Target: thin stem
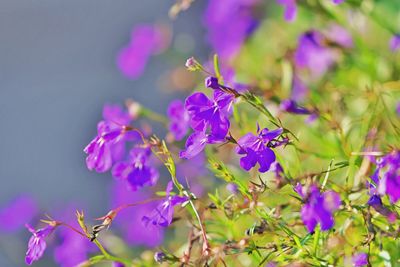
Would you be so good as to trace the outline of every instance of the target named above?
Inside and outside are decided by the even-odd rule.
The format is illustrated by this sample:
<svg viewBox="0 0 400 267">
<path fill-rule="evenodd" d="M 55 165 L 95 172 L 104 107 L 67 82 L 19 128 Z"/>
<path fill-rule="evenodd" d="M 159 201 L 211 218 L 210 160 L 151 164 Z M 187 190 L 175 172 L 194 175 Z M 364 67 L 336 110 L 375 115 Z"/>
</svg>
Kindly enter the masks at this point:
<svg viewBox="0 0 400 267">
<path fill-rule="evenodd" d="M 168 123 L 168 118 L 163 115 L 156 112 L 147 108 L 143 107 L 141 107 L 140 110 L 140 115 L 156 122 L 158 122 L 164 125 L 167 125 Z"/>
<path fill-rule="evenodd" d="M 206 234 L 206 232 L 201 220 L 201 219 L 196 209 L 192 200 L 189 200 L 189 202 L 198 221 L 202 234 L 204 244 L 203 245 L 203 253 L 207 253 L 206 254 L 208 257 L 209 250 L 210 248 Z M 185 194 L 189 197 L 186 191 Z"/>
</svg>

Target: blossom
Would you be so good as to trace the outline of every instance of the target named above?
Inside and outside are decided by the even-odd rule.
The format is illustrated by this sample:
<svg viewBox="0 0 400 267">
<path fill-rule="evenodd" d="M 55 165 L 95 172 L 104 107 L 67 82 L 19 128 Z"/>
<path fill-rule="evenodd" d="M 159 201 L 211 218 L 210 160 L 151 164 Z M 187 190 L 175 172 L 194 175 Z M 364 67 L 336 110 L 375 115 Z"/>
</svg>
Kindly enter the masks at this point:
<svg viewBox="0 0 400 267">
<path fill-rule="evenodd" d="M 10 202 L 5 206 L 0 209 L 0 232 L 12 232 L 18 230 L 23 227 L 25 223 L 31 220 L 38 212 L 38 208 L 37 204 L 35 200 L 29 196 L 21 195 Z"/>
<path fill-rule="evenodd" d="M 149 216 L 145 216 L 141 219 L 146 226 L 151 225 L 157 226 L 168 227 L 172 223 L 174 208 L 174 206 L 179 205 L 183 203 L 188 200 L 188 197 L 176 196 L 178 195 L 171 196 L 170 194 L 173 188 L 173 184 L 171 180 L 167 185 L 166 192 L 166 197 L 156 208 Z"/>
<path fill-rule="evenodd" d="M 391 51 L 394 52 L 395 52 L 400 49 L 400 34 L 398 34 L 394 35 L 390 40 L 390 43 L 389 43 Z"/>
<path fill-rule="evenodd" d="M 297 6 L 296 1 L 298 0 L 277 0 L 277 3 L 284 6 L 285 7 L 284 16 L 285 20 L 288 21 L 294 21 L 297 15 Z"/>
<path fill-rule="evenodd" d="M 260 172 L 265 172 L 269 170 L 271 165 L 276 159 L 275 154 L 269 146 L 274 146 L 275 137 L 276 138 L 282 134 L 283 130 L 282 127 L 271 131 L 265 128 L 257 131 L 258 135 L 256 137 L 253 133 L 248 133 L 242 137 L 237 141 L 238 145 L 236 148 L 236 152 L 240 155 L 245 155 L 240 160 L 240 166 L 247 171 L 248 171 L 252 168 L 258 163 Z"/>
<path fill-rule="evenodd" d="M 185 148 L 184 150 L 180 152 L 180 157 L 189 159 L 195 156 L 203 150 L 206 144 L 218 143 L 224 140 L 229 130 L 230 124 L 228 116 L 230 115 L 234 99 L 233 95 L 226 93 L 219 89 L 213 90 L 213 99 L 209 99 L 204 93 L 197 92 L 188 97 L 185 103 L 185 107 L 189 115 L 189 121 L 190 125 L 195 132 L 190 135 L 186 141 Z"/>
<path fill-rule="evenodd" d="M 396 150 L 379 159 L 376 163 L 377 167 L 372 177 L 373 182 L 377 185 L 377 194 L 382 195 L 387 194 L 391 202 L 393 203 L 397 202 L 400 198 L 400 151 Z"/>
<path fill-rule="evenodd" d="M 46 243 L 44 239 L 53 232 L 58 223 L 55 222 L 51 222 L 53 223 L 50 223 L 45 227 L 38 230 L 33 229 L 30 225 L 26 225 L 27 229 L 33 234 L 29 240 L 28 245 L 28 251 L 27 249 L 25 260 L 26 264 L 30 265 L 35 261 L 39 260 L 43 255 L 44 252 L 46 248 Z"/>
<path fill-rule="evenodd" d="M 336 61 L 337 55 L 336 51 L 330 48 L 325 45 L 325 37 L 319 32 L 315 30 L 310 30 L 300 36 L 298 46 L 295 52 L 294 58 L 295 62 L 297 68 L 302 69 L 307 69 L 311 72 L 312 76 L 317 78 L 324 74 Z"/>
<path fill-rule="evenodd" d="M 329 28 L 325 31 L 324 32 L 325 36 L 332 42 L 333 42 L 342 47 L 347 48 L 352 48 L 354 44 L 353 39 L 350 33 L 344 28 L 336 24 L 333 24 L 329 26 Z"/>
<path fill-rule="evenodd" d="M 149 161 L 151 153 L 150 148 L 143 148 L 135 147 L 130 151 L 128 160 L 121 162 L 116 163 L 112 169 L 112 173 L 113 177 L 126 181 L 128 184 L 130 189 L 134 191 L 141 187 L 146 186 L 153 186 L 157 181 L 159 177 L 158 171 L 153 167 L 151 165 Z"/>
<path fill-rule="evenodd" d="M 189 121 L 192 128 L 196 131 L 201 131 L 208 128 L 213 139 L 224 139 L 230 126 L 228 116 L 231 110 L 234 96 L 226 93 L 220 90 L 213 90 L 213 99 L 209 99 L 204 93 L 197 92 L 188 97 L 185 103 L 185 107 L 188 112 L 190 120 Z"/>
<path fill-rule="evenodd" d="M 200 132 L 195 132 L 190 135 L 186 140 L 185 149 L 181 151 L 179 155 L 180 157 L 181 158 L 190 159 L 194 157 L 200 153 L 205 147 L 208 142 L 209 144 L 209 139 L 207 134 L 203 131 L 198 131 Z"/>
<path fill-rule="evenodd" d="M 127 126 L 131 120 L 128 113 L 124 112 L 120 106 L 116 105 L 105 105 L 103 109 L 103 120 L 98 123 L 97 128 L 97 136 L 85 147 L 84 152 L 87 154 L 86 163 L 89 170 L 95 170 L 98 172 L 107 172 L 112 166 L 114 161 L 122 159 L 125 151 L 125 141 L 129 140 L 133 138 L 131 134 L 128 134 L 129 126 Z"/>
<path fill-rule="evenodd" d="M 237 194 L 239 192 L 237 184 L 233 183 L 229 183 L 226 185 L 226 189 L 232 194 Z"/>
<path fill-rule="evenodd" d="M 131 34 L 131 38 L 130 43 L 119 52 L 117 59 L 117 63 L 118 67 L 125 76 L 132 79 L 136 79 L 142 74 L 150 56 L 156 54 L 165 49 L 168 43 L 166 37 L 160 27 L 155 26 L 153 25 L 146 24 L 142 25 L 139 25 L 134 28 Z"/>
<path fill-rule="evenodd" d="M 396 108 L 396 112 L 399 117 L 400 115 L 400 102 L 398 102 Z"/>
<path fill-rule="evenodd" d="M 354 267 L 360 267 L 368 265 L 368 255 L 365 253 L 356 253 L 358 254 L 354 254 L 352 258 L 352 262 Z"/>
<path fill-rule="evenodd" d="M 307 87 L 301 80 L 297 75 L 293 75 L 292 89 L 291 94 L 291 99 L 297 102 L 302 101 L 305 99 L 309 91 L 309 90 Z"/>
<path fill-rule="evenodd" d="M 301 215 L 303 222 L 310 233 L 313 232 L 318 223 L 320 224 L 322 232 L 330 229 L 334 226 L 334 222 L 333 213 L 339 208 L 340 204 L 340 196 L 336 192 L 332 191 L 327 191 L 322 194 L 316 185 L 311 185 L 308 189 L 298 184 L 295 189 L 295 190 L 303 199 L 305 203 L 301 210 Z"/>
<path fill-rule="evenodd" d="M 157 251 L 154 255 L 154 259 L 157 263 L 161 263 L 165 261 L 166 257 L 167 257 L 165 253 L 163 252 L 158 251 L 158 253 Z"/>
<path fill-rule="evenodd" d="M 207 30 L 207 39 L 217 54 L 224 60 L 228 60 L 235 56 L 240 49 L 241 46 L 246 39 L 258 26 L 258 20 L 252 15 L 252 8 L 260 2 L 259 0 L 210 0 L 206 9 L 203 20 Z"/>
<path fill-rule="evenodd" d="M 174 138 L 178 141 L 182 140 L 188 131 L 189 127 L 189 115 L 184 106 L 184 103 L 180 100 L 174 100 L 169 104 L 168 109 L 168 116 L 170 120 L 169 129 L 172 134 L 173 134 Z"/>
<path fill-rule="evenodd" d="M 122 233 L 125 242 L 134 246 L 143 246 L 152 248 L 162 244 L 164 237 L 164 229 L 160 227 L 153 227 L 150 225 L 146 227 L 142 222 L 142 217 L 151 213 L 157 207 L 157 202 L 153 201 L 150 202 L 120 210 L 113 223 Z M 122 181 L 116 181 L 111 189 L 111 207 L 119 207 L 128 204 L 141 202 L 151 198 L 151 194 L 146 189 L 133 192 L 127 188 Z"/>
<path fill-rule="evenodd" d="M 289 113 L 291 113 L 303 115 L 308 115 L 312 113 L 311 111 L 303 107 L 299 106 L 296 102 L 296 101 L 290 99 L 286 99 L 282 101 L 280 105 L 280 109 Z"/>
</svg>

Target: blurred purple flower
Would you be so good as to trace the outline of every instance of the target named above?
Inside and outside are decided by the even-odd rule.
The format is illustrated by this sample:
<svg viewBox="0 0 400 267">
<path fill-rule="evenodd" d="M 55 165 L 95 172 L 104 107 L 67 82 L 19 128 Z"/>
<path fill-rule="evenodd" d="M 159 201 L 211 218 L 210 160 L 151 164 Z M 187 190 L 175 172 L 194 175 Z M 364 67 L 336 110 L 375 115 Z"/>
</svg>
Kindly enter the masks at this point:
<svg viewBox="0 0 400 267">
<path fill-rule="evenodd" d="M 391 202 L 393 203 L 397 202 L 400 198 L 400 151 L 395 150 L 380 159 L 376 162 L 377 167 L 375 172 L 371 178 L 377 185 L 377 190 L 380 195 L 387 194 Z"/>
<path fill-rule="evenodd" d="M 397 34 L 393 36 L 390 41 L 390 49 L 393 51 L 391 52 L 395 52 L 400 49 L 400 34 Z"/>
<path fill-rule="evenodd" d="M 400 102 L 398 102 L 396 108 L 396 112 L 399 117 L 400 115 Z"/>
<path fill-rule="evenodd" d="M 30 225 L 26 225 L 27 229 L 32 233 L 31 239 L 30 237 L 28 244 L 28 249 L 26 253 L 25 261 L 27 265 L 31 265 L 33 262 L 38 260 L 42 257 L 44 252 L 46 248 L 46 243 L 44 239 L 53 232 L 56 226 L 55 222 L 54 224 L 49 224 L 45 226 L 45 227 L 38 230 L 33 229 Z"/>
<path fill-rule="evenodd" d="M 174 100 L 169 104 L 167 113 L 170 120 L 169 128 L 170 132 L 174 135 L 175 140 L 179 141 L 183 139 L 187 133 L 190 125 L 189 124 L 189 115 L 184 106 L 184 103 L 180 100 Z"/>
<path fill-rule="evenodd" d="M 253 17 L 252 10 L 253 7 L 261 1 L 257 0 L 209 0 L 207 8 L 204 15 L 204 24 L 207 29 L 207 38 L 214 50 L 223 60 L 229 60 L 239 51 L 241 46 L 246 39 L 255 29 L 258 25 L 258 20 Z"/>
<path fill-rule="evenodd" d="M 172 222 L 174 210 L 174 206 L 179 205 L 188 200 L 187 197 L 176 196 L 171 196 L 170 194 L 173 188 L 173 184 L 171 180 L 167 185 L 166 192 L 166 199 L 161 202 L 152 213 L 148 216 L 143 216 L 142 221 L 146 226 L 150 225 L 157 226 L 168 227 Z"/>
<path fill-rule="evenodd" d="M 16 198 L 12 201 L 8 203 L 0 209 L 0 232 L 13 232 L 18 230 L 22 228 L 27 222 L 31 221 L 38 211 L 38 207 L 36 201 L 29 196 L 23 195 Z"/>
<path fill-rule="evenodd" d="M 297 102 L 303 101 L 306 97 L 309 91 L 308 87 L 305 85 L 297 75 L 294 75 L 293 77 L 293 81 L 291 95 L 291 99 Z"/>
<path fill-rule="evenodd" d="M 123 233 L 122 235 L 127 243 L 131 245 L 143 245 L 147 247 L 155 247 L 162 244 L 164 236 L 163 228 L 157 227 L 145 226 L 142 222 L 142 217 L 151 213 L 157 207 L 157 202 L 150 202 L 148 203 L 139 205 L 123 209 L 117 213 L 119 214 L 114 220 L 113 224 L 120 228 Z M 124 183 L 117 181 L 112 189 L 111 195 L 112 202 L 110 207 L 118 207 L 127 204 L 135 203 L 147 200 L 151 198 L 151 194 L 143 190 L 134 192 L 133 192 L 125 187 Z"/>
<path fill-rule="evenodd" d="M 363 253 L 358 253 L 353 255 L 352 260 L 353 266 L 356 267 L 360 267 L 368 265 L 368 256 L 367 254 L 362 252 Z"/>
<path fill-rule="evenodd" d="M 297 15 L 297 6 L 296 1 L 298 0 L 277 0 L 277 3 L 284 6 L 285 7 L 284 16 L 285 20 L 290 22 L 295 20 Z"/>
<path fill-rule="evenodd" d="M 301 69 L 308 69 L 313 77 L 317 78 L 321 76 L 335 63 L 337 56 L 336 51 L 326 46 L 325 45 L 325 37 L 319 32 L 314 30 L 310 30 L 300 36 L 298 46 L 295 52 L 294 58 L 296 66 Z"/>
<path fill-rule="evenodd" d="M 336 24 L 331 24 L 328 29 L 324 32 L 327 38 L 331 41 L 342 47 L 347 48 L 352 48 L 354 44 L 353 39 L 350 33 L 344 28 Z"/>
<path fill-rule="evenodd" d="M 317 186 L 311 185 L 308 189 L 298 184 L 295 188 L 295 190 L 303 199 L 305 203 L 301 210 L 301 216 L 304 224 L 309 232 L 313 232 L 318 223 L 320 224 L 322 232 L 331 229 L 334 225 L 334 221 L 333 214 L 339 207 L 341 202 L 340 197 L 336 192 L 332 191 L 327 191 L 321 194 L 321 193 Z"/>
<path fill-rule="evenodd" d="M 204 132 L 206 131 L 199 131 L 193 133 L 187 138 L 185 146 L 185 149 L 180 152 L 180 158 L 190 159 L 194 157 L 200 153 L 205 147 L 207 143 L 210 143 L 209 136 Z"/>
<path fill-rule="evenodd" d="M 238 186 L 236 184 L 232 183 L 228 183 L 226 186 L 226 189 L 232 194 L 236 194 L 240 191 L 238 191 Z"/>
<path fill-rule="evenodd" d="M 159 173 L 155 168 L 151 166 L 150 160 L 151 152 L 150 148 L 137 148 L 130 149 L 129 157 L 127 161 L 119 162 L 114 165 L 112 172 L 113 177 L 126 181 L 128 184 L 130 189 L 134 191 L 144 186 L 151 186 L 155 185 L 159 177 Z"/>
<path fill-rule="evenodd" d="M 130 43 L 119 52 L 117 59 L 117 63 L 118 67 L 125 76 L 129 78 L 134 79 L 138 78 L 143 72 L 150 56 L 159 52 L 166 46 L 166 41 L 164 37 L 163 33 L 159 27 L 152 25 L 143 24 L 145 25 L 139 25 L 134 28 L 131 34 L 131 38 Z"/>
<path fill-rule="evenodd" d="M 290 99 L 286 99 L 280 102 L 280 109 L 289 113 L 291 113 L 303 115 L 308 115 L 312 113 L 311 111 L 303 107 L 299 106 L 296 102 L 296 101 Z"/>
<path fill-rule="evenodd" d="M 265 172 L 269 170 L 271 165 L 276 159 L 275 154 L 270 147 L 271 143 L 269 143 L 282 134 L 283 130 L 284 129 L 280 128 L 270 131 L 266 128 L 263 129 L 257 131 L 258 135 L 256 137 L 253 133 L 248 133 L 242 137 L 237 141 L 238 145 L 236 148 L 236 152 L 240 155 L 245 155 L 240 160 L 240 166 L 247 171 L 248 171 L 252 168 L 258 163 L 260 172 Z"/>
<path fill-rule="evenodd" d="M 122 109 L 119 105 L 105 105 L 103 109 L 103 120 L 98 123 L 97 128 L 97 136 L 85 147 L 84 152 L 87 154 L 86 163 L 89 170 L 95 170 L 98 172 L 107 172 L 112 166 L 114 161 L 123 159 L 125 151 L 125 141 L 133 139 L 133 133 L 128 133 L 127 128 L 131 120 L 129 114 Z"/>
</svg>

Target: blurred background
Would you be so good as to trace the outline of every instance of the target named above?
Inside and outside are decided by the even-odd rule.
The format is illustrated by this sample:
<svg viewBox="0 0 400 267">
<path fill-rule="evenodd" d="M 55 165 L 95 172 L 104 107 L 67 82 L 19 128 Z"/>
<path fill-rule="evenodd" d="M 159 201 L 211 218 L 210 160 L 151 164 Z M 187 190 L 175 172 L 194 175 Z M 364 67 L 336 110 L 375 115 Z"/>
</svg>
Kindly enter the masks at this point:
<svg viewBox="0 0 400 267">
<path fill-rule="evenodd" d="M 0 208 L 4 208 L 16 198 L 27 195 L 36 202 L 40 215 L 70 203 L 77 203 L 95 216 L 102 215 L 109 203 L 109 186 L 112 181 L 110 173 L 100 174 L 87 170 L 83 149 L 96 134 L 96 124 L 101 118 L 104 103 L 116 103 L 123 104 L 125 99 L 132 98 L 157 112 L 165 114 L 169 100 L 181 96 L 176 92 L 166 91 L 163 80 L 171 66 L 183 65 L 186 58 L 194 54 L 199 58 L 208 54 L 203 38 L 204 32 L 201 21 L 201 13 L 204 8 L 204 1 L 196 1 L 189 10 L 180 14 L 177 20 L 169 20 L 167 11 L 174 2 L 153 0 L 139 1 L 73 0 L 65 1 L 43 0 L 32 1 L 20 0 L 1 0 L 0 5 L 0 119 L 1 123 L 0 142 L 0 175 L 2 182 L 0 189 Z M 143 23 L 163 23 L 172 30 L 171 48 L 167 52 L 155 57 L 151 57 L 142 76 L 136 79 L 125 78 L 118 69 L 116 63 L 117 53 L 129 42 L 132 26 Z M 22 229 L 10 234 L 0 230 L 0 266 L 24 266 L 24 258 L 29 232 Z M 55 266 L 49 261 L 39 261 L 36 266 Z"/>
</svg>

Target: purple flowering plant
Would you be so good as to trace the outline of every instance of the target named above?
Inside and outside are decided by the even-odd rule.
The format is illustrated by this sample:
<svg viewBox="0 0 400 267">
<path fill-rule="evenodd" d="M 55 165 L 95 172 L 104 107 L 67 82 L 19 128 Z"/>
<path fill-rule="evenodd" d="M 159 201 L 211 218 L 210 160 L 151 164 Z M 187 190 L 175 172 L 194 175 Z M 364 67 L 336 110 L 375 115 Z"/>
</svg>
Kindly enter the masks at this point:
<svg viewBox="0 0 400 267">
<path fill-rule="evenodd" d="M 185 99 L 171 100 L 163 115 L 130 100 L 124 106 L 105 104 L 95 136 L 84 149 L 87 169 L 99 173 L 108 173 L 110 178 L 110 207 L 102 207 L 104 214 L 96 219 L 87 219 L 83 210 L 76 211 L 75 220 L 43 219 L 45 226 L 36 230 L 27 224 L 30 234 L 25 260 L 29 266 L 51 252 L 59 266 L 101 266 L 105 262 L 118 266 L 153 266 L 158 263 L 170 266 L 396 266 L 400 260 L 399 248 L 400 226 L 400 127 L 399 36 L 393 22 L 400 9 L 391 1 L 369 1 L 368 7 L 359 0 L 306 1 L 298 0 L 261 1 L 257 0 L 208 0 L 202 15 L 206 42 L 212 51 L 210 59 L 179 58 L 181 68 L 198 83 L 191 92 L 185 92 Z M 117 66 L 127 78 L 136 79 L 142 74 L 149 59 L 169 47 L 163 27 L 147 24 L 134 27 L 129 44 L 117 56 Z M 21 225 L 21 220 L 30 220 L 37 211 L 37 206 L 23 201 L 0 208 L 0 218 L 7 224 Z M 188 8 L 193 1 L 176 1 L 169 13 L 175 16 Z M 14 206 L 31 216 L 12 211 Z M 390 20 L 382 17 L 389 10 Z M 51 243 L 55 249 L 45 249 Z"/>
</svg>

